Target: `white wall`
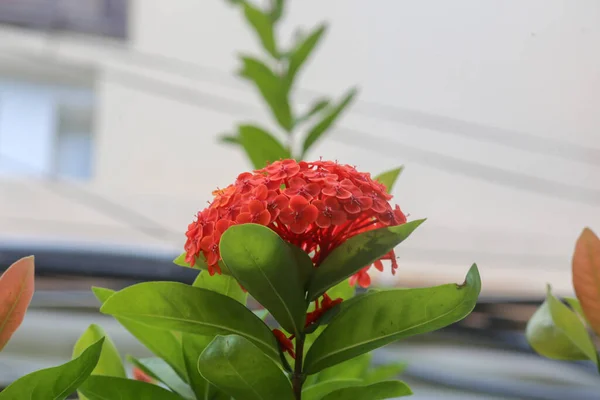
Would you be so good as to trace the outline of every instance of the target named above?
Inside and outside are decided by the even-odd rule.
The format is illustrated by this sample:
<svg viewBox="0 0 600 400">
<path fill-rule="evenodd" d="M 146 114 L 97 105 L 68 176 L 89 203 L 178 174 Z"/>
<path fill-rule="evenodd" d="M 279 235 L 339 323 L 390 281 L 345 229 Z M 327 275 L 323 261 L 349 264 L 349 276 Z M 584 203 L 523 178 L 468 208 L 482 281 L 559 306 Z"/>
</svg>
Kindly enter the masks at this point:
<svg viewBox="0 0 600 400">
<path fill-rule="evenodd" d="M 316 57 L 302 76 L 298 100 L 305 103 L 311 90 L 339 96 L 349 85 L 359 84 L 362 96 L 336 133 L 313 149 L 310 156 L 332 158 L 375 172 L 403 164 L 407 167 L 396 189 L 397 200 L 414 217 L 429 216 L 428 222 L 399 253 L 403 272 L 412 276 L 430 272 L 445 280 L 444 270 L 458 278 L 473 260 L 480 263 L 483 276 L 543 290 L 543 277 L 569 288 L 569 260 L 575 238 L 586 224 L 600 231 L 600 134 L 600 113 L 600 52 L 600 4 L 595 1 L 405 1 L 292 1 L 282 33 L 288 37 L 296 25 L 309 27 L 322 20 L 331 21 L 330 30 Z M 132 54 L 116 45 L 105 46 L 65 37 L 45 41 L 8 32 L 13 45 L 39 55 L 49 46 L 64 62 L 98 66 L 96 132 L 98 158 L 93 189 L 153 218 L 176 232 L 183 231 L 197 208 L 202 207 L 214 187 L 227 185 L 248 164 L 239 151 L 217 145 L 215 136 L 232 128 L 237 121 L 258 119 L 271 127 L 263 110 L 256 110 L 256 95 L 229 74 L 236 68 L 235 54 L 240 50 L 254 52 L 257 48 L 238 11 L 221 1 L 174 0 L 169 2 L 133 1 Z M 496 141 L 512 143 L 513 148 L 483 139 L 491 137 Z M 352 129 L 369 135 L 359 141 Z"/>
</svg>

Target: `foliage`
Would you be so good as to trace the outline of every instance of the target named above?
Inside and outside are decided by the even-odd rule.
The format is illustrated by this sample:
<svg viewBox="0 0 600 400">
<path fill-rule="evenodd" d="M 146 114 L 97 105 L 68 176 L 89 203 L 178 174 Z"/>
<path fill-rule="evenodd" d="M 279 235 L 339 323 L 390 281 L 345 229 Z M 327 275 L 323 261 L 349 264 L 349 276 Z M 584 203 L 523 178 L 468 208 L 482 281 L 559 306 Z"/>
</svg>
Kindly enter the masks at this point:
<svg viewBox="0 0 600 400">
<path fill-rule="evenodd" d="M 246 124 L 239 126 L 235 135 L 224 136 L 222 141 L 242 147 L 258 171 L 241 174 L 233 185 L 214 192 L 215 199 L 188 227 L 185 252 L 173 262 L 178 265 L 196 268 L 200 273 L 192 285 L 174 282 L 142 282 L 117 291 L 93 287 L 102 313 L 112 316 L 156 356 L 142 359 L 127 358 L 134 368 L 133 380 L 127 378 L 123 362 L 112 341 L 98 325 L 91 325 L 75 344 L 71 362 L 24 376 L 0 393 L 0 399 L 29 398 L 64 399 L 77 389 L 80 398 L 92 400 L 145 398 L 175 400 L 336 400 L 379 400 L 411 395 L 410 387 L 395 378 L 405 368 L 401 363 L 371 367 L 371 351 L 400 339 L 437 330 L 464 318 L 474 308 L 482 285 L 476 264 L 470 268 L 464 283 L 412 289 L 396 289 L 355 294 L 354 284 L 369 286 L 368 268 L 384 269 L 383 261 L 390 262 L 392 274 L 398 268 L 394 248 L 408 238 L 424 220 L 408 221 L 398 206 L 392 209 L 390 192 L 402 168 L 397 168 L 372 179 L 370 174 L 330 161 L 298 162 L 332 128 L 357 95 L 353 88 L 338 100 L 318 99 L 302 113 L 296 112 L 289 101 L 300 71 L 327 31 L 324 24 L 297 40 L 289 50 L 281 47 L 276 34 L 285 6 L 284 0 L 273 0 L 271 8 L 263 10 L 244 0 L 230 1 L 240 8 L 265 52 L 264 57 L 242 56 L 240 75 L 255 86 L 280 129 L 278 137 L 260 126 Z M 249 294 L 266 309 L 252 312 L 246 305 Z M 294 148 L 296 130 L 306 126 L 300 149 Z M 567 339 L 581 340 L 581 332 L 566 332 Z"/>
<path fill-rule="evenodd" d="M 34 257 L 30 256 L 21 259 L 12 264 L 0 277 L 0 349 L 1 351 L 21 324 L 31 300 L 34 292 Z"/>
<path fill-rule="evenodd" d="M 548 286 L 546 299 L 528 322 L 526 333 L 527 338 L 532 348 L 539 354 L 552 359 L 565 360 L 590 360 L 600 367 L 600 359 L 591 336 L 590 330 L 598 334 L 600 333 L 600 321 L 598 317 L 600 310 L 600 239 L 587 227 L 582 233 L 577 241 L 572 262 L 573 282 L 577 298 L 566 298 L 564 303 L 554 296 Z"/>
</svg>

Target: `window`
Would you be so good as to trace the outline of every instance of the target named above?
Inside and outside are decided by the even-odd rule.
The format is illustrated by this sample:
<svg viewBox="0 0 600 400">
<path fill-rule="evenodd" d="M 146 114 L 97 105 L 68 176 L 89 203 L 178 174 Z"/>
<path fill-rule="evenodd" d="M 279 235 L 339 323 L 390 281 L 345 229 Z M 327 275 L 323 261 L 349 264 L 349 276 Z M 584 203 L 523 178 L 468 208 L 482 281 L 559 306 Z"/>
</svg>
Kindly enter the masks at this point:
<svg viewBox="0 0 600 400">
<path fill-rule="evenodd" d="M 91 177 L 93 144 L 92 131 L 92 90 L 61 86 L 33 84 L 9 80 L 0 82 L 0 174 L 12 176 L 26 176 L 57 177 L 73 179 L 87 179 Z"/>
<path fill-rule="evenodd" d="M 0 0 L 0 23 L 26 27 L 41 30 L 54 30 L 89 34 L 127 39 L 127 13 L 128 9 L 127 0 Z"/>
</svg>

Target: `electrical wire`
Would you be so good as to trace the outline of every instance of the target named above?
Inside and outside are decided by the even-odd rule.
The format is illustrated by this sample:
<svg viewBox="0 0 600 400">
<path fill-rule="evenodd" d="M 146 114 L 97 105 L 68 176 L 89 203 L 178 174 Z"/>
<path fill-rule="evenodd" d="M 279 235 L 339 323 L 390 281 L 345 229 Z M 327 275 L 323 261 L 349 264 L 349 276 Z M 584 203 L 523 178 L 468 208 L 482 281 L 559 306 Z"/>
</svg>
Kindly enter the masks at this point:
<svg viewBox="0 0 600 400">
<path fill-rule="evenodd" d="M 463 137 L 474 141 L 485 142 L 506 147 L 559 158 L 580 163 L 600 166 L 600 149 L 592 148 L 556 139 L 544 138 L 536 135 L 464 120 L 376 102 L 358 99 L 353 110 L 356 114 L 368 117 Z M 114 42 L 108 42 L 102 46 L 107 47 L 116 53 L 120 53 L 122 58 L 126 59 L 128 63 L 151 68 L 174 75 L 201 82 L 208 82 L 235 89 L 245 89 L 229 73 L 221 69 L 179 59 L 161 54 L 145 52 L 125 47 Z M 300 98 L 306 100 L 327 97 L 327 94 L 316 90 L 301 88 L 297 90 Z M 48 39 L 60 43 L 60 34 Z"/>
<path fill-rule="evenodd" d="M 368 149 L 378 154 L 385 154 L 395 157 L 399 154 L 415 163 L 447 172 L 455 173 L 498 185 L 535 193 L 555 198 L 596 206 L 600 205 L 600 191 L 532 176 L 457 158 L 427 150 L 409 146 L 386 138 L 373 139 L 373 135 L 348 128 L 338 128 L 333 130 L 337 133 L 329 138 L 332 140 L 363 149 Z M 153 93 L 158 96 L 229 116 L 246 115 L 260 110 L 260 108 L 246 103 L 196 89 L 182 86 L 121 70 L 111 68 L 106 73 L 111 82 L 147 93 Z M 38 68 L 43 64 L 31 59 L 13 54 L 1 54 L 1 56 L 28 62 Z M 53 69 L 53 72 L 65 76 L 64 70 Z"/>
</svg>

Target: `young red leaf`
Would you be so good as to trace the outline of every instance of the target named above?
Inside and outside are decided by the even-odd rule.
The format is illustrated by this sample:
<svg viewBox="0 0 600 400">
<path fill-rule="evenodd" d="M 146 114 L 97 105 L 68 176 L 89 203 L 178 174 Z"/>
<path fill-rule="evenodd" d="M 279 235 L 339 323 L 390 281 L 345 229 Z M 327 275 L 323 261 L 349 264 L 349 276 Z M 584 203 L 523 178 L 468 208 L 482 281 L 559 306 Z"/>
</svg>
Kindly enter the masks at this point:
<svg viewBox="0 0 600 400">
<path fill-rule="evenodd" d="M 4 272 L 0 278 L 0 350 L 4 347 L 16 330 L 21 324 L 34 292 L 34 257 L 32 256 L 20 259 L 13 264 Z"/>
<path fill-rule="evenodd" d="M 593 330 L 600 335 L 600 240 L 589 228 L 585 228 L 577 241 L 572 261 L 573 283 L 576 294 L 581 304 L 583 311 Z"/>
</svg>

